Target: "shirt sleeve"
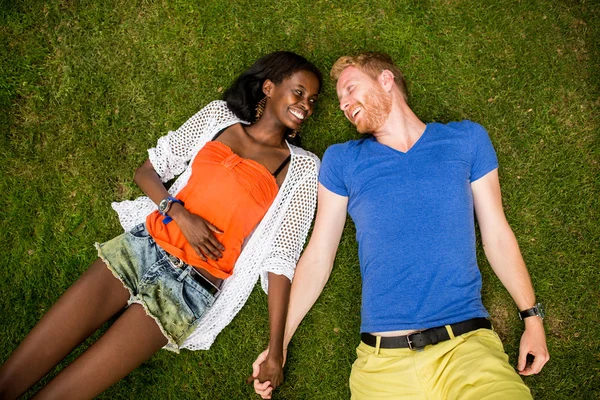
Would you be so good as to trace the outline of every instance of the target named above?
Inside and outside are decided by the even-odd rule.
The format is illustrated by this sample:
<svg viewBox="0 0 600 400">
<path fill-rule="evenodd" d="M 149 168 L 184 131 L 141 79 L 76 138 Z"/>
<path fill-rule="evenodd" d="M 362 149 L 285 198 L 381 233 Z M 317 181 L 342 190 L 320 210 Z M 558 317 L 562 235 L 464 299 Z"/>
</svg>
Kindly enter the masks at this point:
<svg viewBox="0 0 600 400">
<path fill-rule="evenodd" d="M 471 158 L 471 173 L 470 180 L 473 182 L 479 179 L 498 167 L 498 163 L 496 153 L 486 130 L 481 125 L 471 122 L 469 124 L 470 136 Z"/>
<path fill-rule="evenodd" d="M 349 192 L 345 181 L 343 167 L 344 163 L 343 156 L 344 150 L 343 145 L 332 145 L 325 151 L 319 175 L 319 182 L 329 190 L 339 195 L 347 197 Z"/>
<path fill-rule="evenodd" d="M 211 102 L 205 107 L 185 122 L 180 128 L 175 131 L 171 131 L 166 135 L 158 139 L 156 147 L 149 149 L 148 152 L 149 158 L 155 170 L 163 182 L 167 182 L 184 171 L 193 155 L 196 148 L 196 144 L 211 132 L 216 119 L 213 117 L 219 108 L 219 102 Z"/>
<path fill-rule="evenodd" d="M 319 162 L 315 155 L 314 158 L 304 157 L 295 161 L 304 165 L 300 167 L 305 171 L 293 193 L 282 220 L 275 235 L 268 254 L 261 268 L 261 282 L 264 291 L 268 293 L 268 272 L 286 276 L 292 280 L 297 262 L 303 249 L 314 216 L 317 199 L 317 187 Z"/>
</svg>

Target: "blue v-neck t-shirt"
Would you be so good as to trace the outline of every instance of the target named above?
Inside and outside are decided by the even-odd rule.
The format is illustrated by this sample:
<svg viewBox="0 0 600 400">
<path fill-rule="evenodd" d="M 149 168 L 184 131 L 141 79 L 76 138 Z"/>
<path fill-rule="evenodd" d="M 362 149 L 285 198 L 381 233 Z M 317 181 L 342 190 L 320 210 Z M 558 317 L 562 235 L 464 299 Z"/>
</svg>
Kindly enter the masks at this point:
<svg viewBox="0 0 600 400">
<path fill-rule="evenodd" d="M 405 154 L 382 144 L 371 137 L 330 146 L 324 154 L 319 180 L 329 190 L 339 195 L 348 197 L 348 211 L 355 224 L 362 280 L 361 332 L 379 332 L 409 329 L 424 329 L 453 323 L 477 317 L 489 317 L 481 299 L 481 276 L 477 265 L 473 199 L 471 183 L 498 167 L 496 154 L 486 131 L 481 125 L 468 121 L 445 124 L 429 123 L 418 141 Z"/>
</svg>

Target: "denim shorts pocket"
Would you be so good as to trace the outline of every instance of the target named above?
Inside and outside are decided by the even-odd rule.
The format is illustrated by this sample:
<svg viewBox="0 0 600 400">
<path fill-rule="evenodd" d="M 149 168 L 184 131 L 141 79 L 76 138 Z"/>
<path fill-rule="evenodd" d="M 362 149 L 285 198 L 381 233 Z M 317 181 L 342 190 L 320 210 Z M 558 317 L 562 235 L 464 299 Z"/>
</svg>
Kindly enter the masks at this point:
<svg viewBox="0 0 600 400">
<path fill-rule="evenodd" d="M 145 223 L 143 223 L 136 226 L 126 233 L 130 236 L 136 239 L 148 240 L 151 236 L 147 230 L 146 227 Z"/>
<path fill-rule="evenodd" d="M 183 300 L 196 318 L 200 318 L 214 302 L 215 298 L 209 293 L 188 274 L 183 280 L 181 287 L 181 295 Z"/>
</svg>

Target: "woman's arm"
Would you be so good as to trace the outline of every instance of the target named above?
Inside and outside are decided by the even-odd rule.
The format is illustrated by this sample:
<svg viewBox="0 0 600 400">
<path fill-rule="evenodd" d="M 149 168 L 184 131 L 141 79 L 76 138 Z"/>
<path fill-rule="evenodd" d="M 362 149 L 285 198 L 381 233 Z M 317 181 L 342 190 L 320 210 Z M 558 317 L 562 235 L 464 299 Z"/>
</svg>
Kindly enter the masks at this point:
<svg viewBox="0 0 600 400">
<path fill-rule="evenodd" d="M 134 177 L 134 181 L 140 188 L 154 203 L 158 205 L 160 201 L 169 196 L 169 194 L 149 159 L 147 159 L 136 171 Z"/>
<path fill-rule="evenodd" d="M 347 210 L 348 198 L 335 194 L 319 183 L 318 208 L 314 228 L 308 245 L 298 263 L 293 281 L 285 328 L 284 341 L 284 360 L 286 355 L 289 343 L 300 323 L 320 295 L 330 275 L 345 223 Z M 261 353 L 253 365 L 254 386 L 256 393 L 265 399 L 270 399 L 273 388 L 266 382 L 260 379 L 265 360 L 269 357 L 271 345 L 265 352 Z"/>
<path fill-rule="evenodd" d="M 257 378 L 260 382 L 269 381 L 273 389 L 280 385 L 283 380 L 283 370 L 284 358 L 283 343 L 286 317 L 287 313 L 291 283 L 287 277 L 269 272 L 269 292 L 268 297 L 269 319 L 270 333 L 269 350 L 268 355 L 265 361 L 261 366 L 260 373 Z"/>
<path fill-rule="evenodd" d="M 221 101 L 213 101 L 203 108 L 189 119 L 175 131 L 171 131 L 166 135 L 158 139 L 156 146 L 148 150 L 149 159 L 153 168 L 160 178 L 162 182 L 166 182 L 183 173 L 190 161 L 201 146 L 211 139 L 216 127 L 226 119 L 223 116 L 227 106 Z"/>
<path fill-rule="evenodd" d="M 206 255 L 215 261 L 221 257 L 225 247 L 214 237 L 213 232 L 220 233 L 224 233 L 222 231 L 199 216 L 188 212 L 181 204 L 174 202 L 167 214 L 171 217 L 181 230 L 184 236 L 200 257 L 206 261 Z M 169 196 L 169 194 L 149 159 L 136 170 L 134 177 L 134 181 L 147 196 L 157 205 L 162 200 Z"/>
</svg>

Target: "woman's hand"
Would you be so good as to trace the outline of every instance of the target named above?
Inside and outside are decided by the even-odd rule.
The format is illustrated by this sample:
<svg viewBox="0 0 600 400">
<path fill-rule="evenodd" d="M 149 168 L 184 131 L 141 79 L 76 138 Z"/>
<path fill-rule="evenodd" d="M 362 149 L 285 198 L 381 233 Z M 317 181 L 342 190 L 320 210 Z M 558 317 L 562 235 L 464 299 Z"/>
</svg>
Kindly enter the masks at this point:
<svg viewBox="0 0 600 400">
<path fill-rule="evenodd" d="M 275 389 L 283 382 L 284 375 L 283 374 L 283 359 L 277 359 L 268 357 L 265 361 L 261 366 L 260 372 L 256 379 L 261 382 L 269 381 L 272 388 Z"/>
<path fill-rule="evenodd" d="M 284 357 L 269 357 L 268 350 L 262 353 L 253 366 L 253 374 L 248 379 L 247 383 L 254 381 L 254 386 L 256 393 L 260 395 L 264 399 L 270 399 L 273 391 L 275 389 L 283 382 L 283 366 L 285 362 Z"/>
<path fill-rule="evenodd" d="M 273 373 L 263 369 L 268 365 L 267 361 L 269 360 L 269 350 L 267 347 L 257 358 L 252 365 L 253 371 L 246 381 L 247 384 L 254 383 L 255 392 L 264 399 L 270 399 L 274 388 L 271 384 L 270 380 L 275 378 L 269 378 L 268 375 L 273 375 Z M 280 364 L 282 369 L 285 364 L 287 352 L 287 349 L 283 349 L 283 352 Z M 283 372 L 281 372 L 280 379 L 277 383 L 279 385 L 283 382 Z M 274 357 L 271 362 L 278 361 Z"/>
<path fill-rule="evenodd" d="M 173 203 L 171 209 L 168 213 L 175 221 L 181 230 L 188 242 L 201 258 L 205 261 L 207 256 L 216 261 L 222 257 L 222 253 L 225 249 L 223 245 L 216 239 L 213 233 L 223 234 L 222 231 L 198 215 L 191 213 L 178 203 Z"/>
</svg>

